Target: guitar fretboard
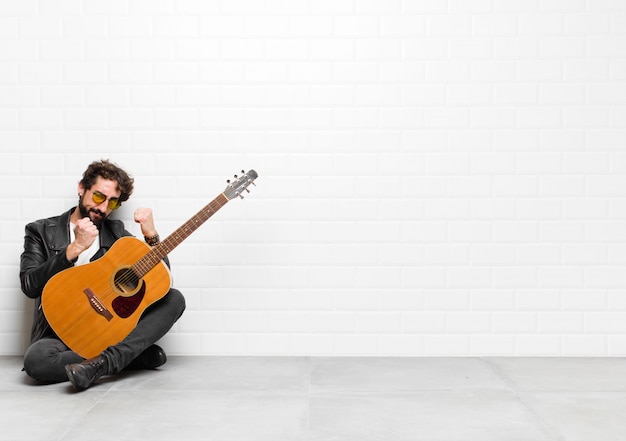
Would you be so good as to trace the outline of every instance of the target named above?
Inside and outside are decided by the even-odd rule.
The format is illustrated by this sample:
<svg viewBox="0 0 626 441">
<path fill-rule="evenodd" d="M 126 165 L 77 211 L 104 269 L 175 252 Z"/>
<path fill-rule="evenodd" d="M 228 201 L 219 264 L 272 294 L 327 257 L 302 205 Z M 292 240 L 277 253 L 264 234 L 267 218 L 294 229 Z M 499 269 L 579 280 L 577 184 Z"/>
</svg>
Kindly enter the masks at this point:
<svg viewBox="0 0 626 441">
<path fill-rule="evenodd" d="M 161 242 L 156 245 L 143 257 L 130 268 L 136 274 L 138 278 L 142 277 L 155 266 L 167 255 L 180 244 L 204 223 L 214 214 L 230 200 L 224 194 L 220 194 L 212 201 L 203 208 Z"/>
</svg>

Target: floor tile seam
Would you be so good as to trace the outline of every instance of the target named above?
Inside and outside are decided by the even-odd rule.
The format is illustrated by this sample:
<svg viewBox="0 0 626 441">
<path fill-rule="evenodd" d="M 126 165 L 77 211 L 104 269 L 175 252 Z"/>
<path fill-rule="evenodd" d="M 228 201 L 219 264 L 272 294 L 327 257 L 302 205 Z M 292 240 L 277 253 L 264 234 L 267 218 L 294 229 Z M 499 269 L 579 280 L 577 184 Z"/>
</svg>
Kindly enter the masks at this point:
<svg viewBox="0 0 626 441">
<path fill-rule="evenodd" d="M 517 387 L 516 387 L 513 381 L 504 374 L 493 359 L 489 357 L 480 357 L 507 386 L 520 404 L 532 415 L 543 430 L 557 441 L 567 441 L 563 435 L 557 431 L 555 427 L 551 424 L 532 406 L 520 395 L 524 392 Z"/>
<path fill-rule="evenodd" d="M 107 395 L 137 394 L 152 393 L 177 394 L 206 394 L 210 393 L 215 394 L 240 394 L 266 396 L 300 396 L 311 397 L 325 395 L 356 395 L 361 396 L 365 395 L 378 396 L 408 396 L 413 395 L 436 394 L 465 395 L 472 394 L 498 394 L 509 395 L 517 397 L 518 395 L 509 390 L 492 388 L 433 389 L 389 390 L 366 390 L 344 389 L 237 389 L 193 389 L 179 388 L 175 389 L 163 388 L 139 389 L 127 389 L 117 388 L 108 392 Z M 626 395 L 626 391 L 622 394 Z"/>
<path fill-rule="evenodd" d="M 240 394 L 266 396 L 309 396 L 309 391 L 302 389 L 252 389 L 208 389 L 196 388 L 192 389 L 182 388 L 161 388 L 139 389 L 128 389 L 119 388 L 110 391 L 107 395 L 147 394 L 153 393 L 172 394 Z"/>
<path fill-rule="evenodd" d="M 509 389 L 513 392 L 519 392 L 520 390 L 516 385 L 514 381 L 507 376 L 499 367 L 492 357 L 480 357 L 480 360 L 485 363 L 501 382 Z"/>
<path fill-rule="evenodd" d="M 313 369 L 314 371 L 315 361 L 314 363 L 315 357 L 313 356 L 307 356 L 307 365 L 308 371 L 306 387 L 307 391 L 306 396 L 306 409 L 305 424 L 304 433 L 310 436 L 311 430 L 312 399 Z"/>
<path fill-rule="evenodd" d="M 592 389 L 584 389 L 572 390 L 556 389 L 552 390 L 542 389 L 527 389 L 523 390 L 519 390 L 518 396 L 539 395 L 548 395 L 571 396 L 581 396 L 604 395 L 626 396 L 626 390 L 614 390 Z"/>
<path fill-rule="evenodd" d="M 484 388 L 478 388 L 468 389 L 438 389 L 392 390 L 341 390 L 337 389 L 333 390 L 313 390 L 310 396 L 404 396 L 419 395 L 436 394 L 459 395 L 474 395 L 487 394 L 491 395 L 500 394 L 510 396 L 517 398 L 517 396 L 514 392 L 502 389 Z"/>
<path fill-rule="evenodd" d="M 72 433 L 75 428 L 80 426 L 85 418 L 90 414 L 92 410 L 96 408 L 102 401 L 111 391 L 111 388 L 108 389 L 98 394 L 98 396 L 89 407 L 85 409 L 81 416 L 76 416 L 73 424 L 70 424 L 63 433 L 58 439 L 58 441 L 69 441 L 74 439 L 73 437 L 67 438 L 68 434 Z M 85 391 L 81 392 L 72 391 L 73 394 L 86 393 Z"/>
<path fill-rule="evenodd" d="M 563 393 L 607 393 L 611 392 L 626 393 L 626 388 L 622 387 L 621 389 L 587 388 L 561 388 L 557 389 L 535 388 L 526 388 L 516 385 L 514 381 L 508 377 L 498 365 L 495 357 L 484 357 L 483 359 L 503 381 L 507 386 L 521 394 L 522 393 L 540 393 L 544 392 Z M 545 357 L 549 359 L 554 357 Z M 524 358 L 523 356 L 518 358 Z"/>
</svg>

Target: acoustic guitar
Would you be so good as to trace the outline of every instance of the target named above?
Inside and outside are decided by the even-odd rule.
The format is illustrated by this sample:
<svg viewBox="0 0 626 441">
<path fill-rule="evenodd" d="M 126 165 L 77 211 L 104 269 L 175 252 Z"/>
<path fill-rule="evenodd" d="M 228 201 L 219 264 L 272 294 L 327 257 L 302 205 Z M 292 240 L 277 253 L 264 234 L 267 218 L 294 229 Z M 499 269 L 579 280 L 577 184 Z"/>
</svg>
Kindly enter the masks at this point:
<svg viewBox="0 0 626 441">
<path fill-rule="evenodd" d="M 45 286 L 42 295 L 42 306 L 44 314 L 55 333 L 70 349 L 85 358 L 95 357 L 108 347 L 122 341 L 136 326 L 145 309 L 166 295 L 171 286 L 171 274 L 162 259 L 229 201 L 237 197 L 243 198 L 243 194 L 259 175 L 251 170 L 230 182 L 224 191 L 166 238 L 153 247 L 134 237 L 122 237 L 100 258 L 90 263 L 61 271 L 51 278 Z"/>
</svg>

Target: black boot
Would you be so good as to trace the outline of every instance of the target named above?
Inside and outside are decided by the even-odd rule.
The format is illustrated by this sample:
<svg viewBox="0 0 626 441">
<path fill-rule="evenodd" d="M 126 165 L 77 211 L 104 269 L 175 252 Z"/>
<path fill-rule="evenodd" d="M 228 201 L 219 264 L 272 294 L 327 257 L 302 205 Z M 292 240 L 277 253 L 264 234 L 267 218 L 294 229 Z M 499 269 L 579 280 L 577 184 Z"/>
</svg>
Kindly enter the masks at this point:
<svg viewBox="0 0 626 441">
<path fill-rule="evenodd" d="M 108 364 L 105 358 L 100 356 L 86 360 L 80 363 L 66 365 L 65 370 L 68 378 L 77 391 L 82 391 L 88 388 L 99 378 L 108 373 Z"/>
<path fill-rule="evenodd" d="M 153 344 L 145 350 L 136 358 L 132 361 L 128 367 L 128 369 L 155 369 L 161 366 L 166 363 L 167 359 L 166 353 L 159 345 Z"/>
</svg>

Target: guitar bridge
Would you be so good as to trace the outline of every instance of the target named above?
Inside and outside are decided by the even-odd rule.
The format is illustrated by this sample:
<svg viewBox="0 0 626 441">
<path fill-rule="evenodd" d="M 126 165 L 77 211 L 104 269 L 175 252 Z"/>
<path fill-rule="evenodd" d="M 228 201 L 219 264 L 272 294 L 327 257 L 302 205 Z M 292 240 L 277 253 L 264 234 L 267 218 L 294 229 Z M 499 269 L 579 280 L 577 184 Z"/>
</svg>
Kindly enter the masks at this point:
<svg viewBox="0 0 626 441">
<path fill-rule="evenodd" d="M 88 299 L 90 304 L 95 311 L 97 313 L 103 316 L 109 321 L 114 317 L 111 313 L 90 288 L 86 288 L 83 292 L 84 292 Z"/>
</svg>

